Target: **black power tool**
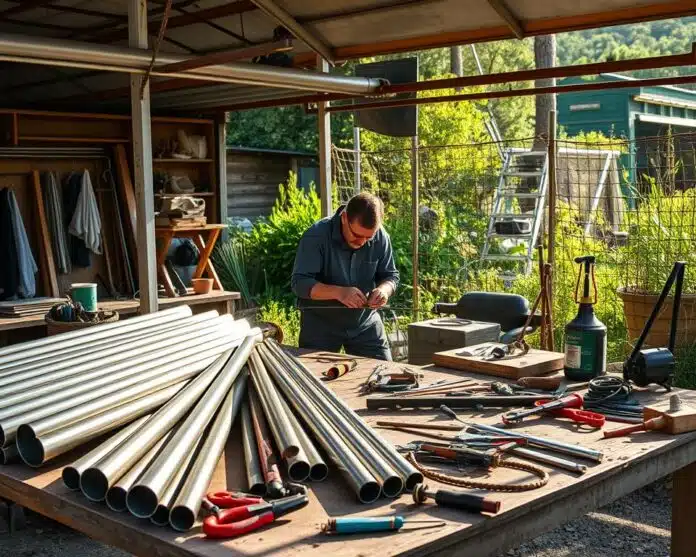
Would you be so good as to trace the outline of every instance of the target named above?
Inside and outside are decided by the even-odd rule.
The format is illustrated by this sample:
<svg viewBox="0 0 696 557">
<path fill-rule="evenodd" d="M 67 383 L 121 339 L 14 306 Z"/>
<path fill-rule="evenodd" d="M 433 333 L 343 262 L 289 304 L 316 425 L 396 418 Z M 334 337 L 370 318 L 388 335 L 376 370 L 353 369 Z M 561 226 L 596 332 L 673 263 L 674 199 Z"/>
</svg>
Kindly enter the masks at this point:
<svg viewBox="0 0 696 557">
<path fill-rule="evenodd" d="M 668 392 L 671 388 L 675 366 L 674 352 L 676 341 L 676 335 L 686 262 L 675 262 L 673 268 L 634 348 L 623 367 L 623 376 L 625 381 L 630 381 L 642 388 L 652 384 L 662 385 Z M 642 349 L 642 347 L 675 281 L 676 282 L 668 347 Z"/>
</svg>

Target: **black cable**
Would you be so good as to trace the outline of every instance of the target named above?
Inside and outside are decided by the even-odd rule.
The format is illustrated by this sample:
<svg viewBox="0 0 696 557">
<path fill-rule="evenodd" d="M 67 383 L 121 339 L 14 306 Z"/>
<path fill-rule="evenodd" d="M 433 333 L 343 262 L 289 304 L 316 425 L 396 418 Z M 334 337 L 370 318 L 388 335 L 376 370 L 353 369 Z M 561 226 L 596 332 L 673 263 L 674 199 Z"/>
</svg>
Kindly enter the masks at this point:
<svg viewBox="0 0 696 557">
<path fill-rule="evenodd" d="M 642 407 L 636 399 L 632 398 L 632 387 L 630 383 L 625 381 L 618 377 L 612 376 L 603 376 L 590 380 L 589 384 L 588 391 L 583 398 L 583 406 L 589 410 L 593 410 L 606 415 L 625 416 L 631 417 L 642 416 Z"/>
</svg>

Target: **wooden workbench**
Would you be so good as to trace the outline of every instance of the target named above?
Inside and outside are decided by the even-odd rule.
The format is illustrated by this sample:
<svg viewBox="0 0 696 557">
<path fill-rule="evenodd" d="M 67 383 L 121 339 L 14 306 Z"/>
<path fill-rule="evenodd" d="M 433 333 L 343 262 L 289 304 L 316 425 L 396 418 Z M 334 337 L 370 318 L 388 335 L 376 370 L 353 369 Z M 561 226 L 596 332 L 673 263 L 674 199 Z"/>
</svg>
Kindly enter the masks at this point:
<svg viewBox="0 0 696 557">
<path fill-rule="evenodd" d="M 328 481 L 312 484 L 310 504 L 273 525 L 243 538 L 224 542 L 204 540 L 198 527 L 184 534 L 153 526 L 149 522 L 109 511 L 104 505 L 90 503 L 82 495 L 66 490 L 60 477 L 61 467 L 83 454 L 86 448 L 75 451 L 38 470 L 16 465 L 0 468 L 0 495 L 102 541 L 140 556 L 210 557 L 292 555 L 307 557 L 341 557 L 413 555 L 462 556 L 492 556 L 569 520 L 605 505 L 672 472 L 678 472 L 674 477 L 673 557 L 693 556 L 696 545 L 696 530 L 691 526 L 693 503 L 696 495 L 696 433 L 672 437 L 658 433 L 642 434 L 629 438 L 602 440 L 600 432 L 579 429 L 571 423 L 548 418 L 525 422 L 521 430 L 603 450 L 606 456 L 602 464 L 591 465 L 583 477 L 549 468 L 550 482 L 544 488 L 517 494 L 490 493 L 502 502 L 502 510 L 497 516 L 489 517 L 439 508 L 432 504 L 416 507 L 407 493 L 396 500 L 382 499 L 372 505 L 360 505 L 333 465 Z M 331 537 L 320 534 L 320 526 L 329 516 L 358 514 L 375 515 L 394 513 L 447 520 L 444 528 L 367 536 Z M 241 444 L 235 428 L 215 474 L 211 489 L 236 489 L 244 486 Z M 358 385 L 374 367 L 375 361 L 361 358 L 356 371 L 328 384 L 355 409 L 364 409 L 364 400 L 356 394 Z M 392 418 L 447 422 L 433 411 L 410 411 L 369 413 L 362 413 L 370 421 Z M 520 472 L 497 469 L 491 474 L 495 480 L 526 481 L 532 477 Z M 476 422 L 499 423 L 494 412 L 462 413 Z M 405 433 L 382 430 L 388 440 L 399 443 L 418 438 Z M 432 379 L 470 374 L 425 368 Z M 318 372 L 326 365 L 306 360 L 308 366 Z M 646 402 L 662 396 L 654 393 L 640 393 Z M 696 402 L 696 393 L 688 392 L 683 396 L 687 402 Z"/>
</svg>

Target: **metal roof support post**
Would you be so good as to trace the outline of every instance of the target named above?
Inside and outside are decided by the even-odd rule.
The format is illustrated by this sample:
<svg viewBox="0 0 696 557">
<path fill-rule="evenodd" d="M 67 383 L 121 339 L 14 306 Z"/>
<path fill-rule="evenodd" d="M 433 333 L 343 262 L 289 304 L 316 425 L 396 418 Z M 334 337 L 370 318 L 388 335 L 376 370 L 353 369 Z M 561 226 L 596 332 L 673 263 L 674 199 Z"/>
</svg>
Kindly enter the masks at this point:
<svg viewBox="0 0 696 557">
<path fill-rule="evenodd" d="M 226 136 L 227 114 L 228 113 L 224 112 L 217 115 L 215 122 L 215 134 L 218 166 L 217 170 L 218 190 L 218 215 L 220 223 L 226 224 L 228 219 L 228 200 L 227 177 L 227 154 Z M 222 239 L 227 241 L 229 233 L 226 228 L 222 234 Z"/>
<path fill-rule="evenodd" d="M 327 110 L 328 106 L 328 102 L 318 102 L 318 110 L 317 115 L 319 144 L 318 148 L 319 156 L 320 193 L 321 205 L 321 217 L 331 216 L 333 207 L 332 198 L 331 137 L 330 114 Z M 318 55 L 317 60 L 317 67 L 320 72 L 329 72 L 329 63 Z"/>
<path fill-rule="evenodd" d="M 138 279 L 140 295 L 140 314 L 156 312 L 158 308 L 157 291 L 157 278 L 155 257 L 154 202 L 150 108 L 150 88 L 149 83 L 142 87 L 145 76 L 141 73 L 131 73 L 130 78 L 134 173 L 137 220 L 137 237 Z M 129 45 L 134 48 L 147 49 L 147 0 L 129 0 L 128 15 Z"/>
</svg>

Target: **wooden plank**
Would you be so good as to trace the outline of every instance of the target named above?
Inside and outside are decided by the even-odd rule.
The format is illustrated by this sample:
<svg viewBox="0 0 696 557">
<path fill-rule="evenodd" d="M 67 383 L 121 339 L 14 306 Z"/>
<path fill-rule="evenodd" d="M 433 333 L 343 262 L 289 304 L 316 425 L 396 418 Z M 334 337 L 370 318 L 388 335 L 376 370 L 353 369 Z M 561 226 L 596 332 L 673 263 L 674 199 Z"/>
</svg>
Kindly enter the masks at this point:
<svg viewBox="0 0 696 557">
<path fill-rule="evenodd" d="M 36 206 L 39 243 L 40 263 L 40 271 L 44 282 L 45 294 L 54 297 L 60 296 L 55 265 L 50 233 L 44 209 L 44 203 L 40 181 L 40 173 L 36 170 L 32 170 L 32 184 Z"/>
<path fill-rule="evenodd" d="M 124 215 L 128 223 L 125 227 L 126 236 L 131 254 L 131 262 L 137 262 L 137 219 L 135 194 L 131 177 L 128 160 L 124 145 L 116 145 L 114 149 L 114 153 L 117 176 L 117 184 L 123 205 L 128 214 Z M 137 273 L 137 267 L 133 270 Z"/>
<path fill-rule="evenodd" d="M 88 144 L 95 143 L 107 143 L 122 144 L 129 143 L 129 138 L 90 137 L 47 136 L 19 136 L 19 142 L 42 142 L 59 143 L 63 142 L 70 143 L 84 143 Z"/>
<path fill-rule="evenodd" d="M 693 505 L 696 498 L 696 463 L 692 463 L 677 471 L 673 477 L 672 502 L 672 528 L 671 557 L 691 557 L 696 547 L 696 530 L 693 526 Z"/>
<path fill-rule="evenodd" d="M 514 379 L 543 375 L 562 369 L 564 365 L 564 353 L 548 352 L 531 348 L 526 355 L 509 359 L 488 361 L 476 356 L 461 356 L 462 348 L 437 352 L 433 356 L 433 364 L 443 367 Z M 484 345 L 476 345 L 465 348 L 468 351 Z"/>
</svg>

